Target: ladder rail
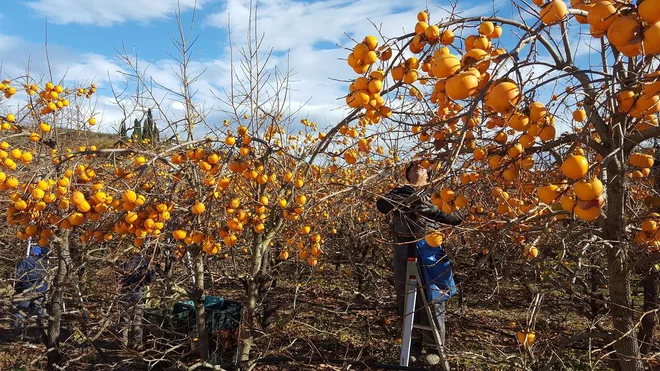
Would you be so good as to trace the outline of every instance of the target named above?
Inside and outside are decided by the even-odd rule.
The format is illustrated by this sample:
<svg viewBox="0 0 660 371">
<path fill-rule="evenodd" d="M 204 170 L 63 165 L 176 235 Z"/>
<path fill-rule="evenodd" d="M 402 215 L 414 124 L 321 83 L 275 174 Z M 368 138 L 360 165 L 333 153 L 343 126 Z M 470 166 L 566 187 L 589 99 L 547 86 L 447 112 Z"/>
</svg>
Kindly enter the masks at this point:
<svg viewBox="0 0 660 371">
<path fill-rule="evenodd" d="M 418 285 L 417 280 L 415 276 L 410 276 L 406 286 L 406 292 L 404 308 L 406 314 L 403 319 L 403 325 L 402 346 L 400 358 L 400 365 L 407 367 L 409 364 L 409 358 L 411 349 L 412 333 L 414 326 L 414 315 Z"/>
<path fill-rule="evenodd" d="M 406 279 L 406 294 L 404 304 L 405 311 L 404 313 L 402 343 L 402 347 L 400 359 L 400 366 L 408 366 L 411 347 L 412 335 L 413 328 L 428 330 L 433 334 L 439 357 L 441 358 L 441 363 L 444 371 L 450 371 L 450 366 L 444 350 L 444 345 L 434 316 L 427 299 L 423 285 L 422 278 L 419 273 L 417 258 L 410 257 L 407 262 Z M 414 324 L 415 308 L 418 290 L 423 301 L 424 311 L 428 318 L 429 326 L 420 325 Z"/>
</svg>

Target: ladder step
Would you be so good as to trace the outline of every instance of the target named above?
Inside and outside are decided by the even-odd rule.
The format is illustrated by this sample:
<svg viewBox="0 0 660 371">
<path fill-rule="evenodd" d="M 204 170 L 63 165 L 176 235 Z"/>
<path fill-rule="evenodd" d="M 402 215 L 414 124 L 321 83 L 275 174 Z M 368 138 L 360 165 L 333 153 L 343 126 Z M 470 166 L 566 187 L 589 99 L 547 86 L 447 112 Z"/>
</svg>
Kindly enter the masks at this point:
<svg viewBox="0 0 660 371">
<path fill-rule="evenodd" d="M 433 328 L 430 326 L 418 324 L 414 324 L 413 327 L 414 328 L 430 331 L 433 331 Z"/>
</svg>

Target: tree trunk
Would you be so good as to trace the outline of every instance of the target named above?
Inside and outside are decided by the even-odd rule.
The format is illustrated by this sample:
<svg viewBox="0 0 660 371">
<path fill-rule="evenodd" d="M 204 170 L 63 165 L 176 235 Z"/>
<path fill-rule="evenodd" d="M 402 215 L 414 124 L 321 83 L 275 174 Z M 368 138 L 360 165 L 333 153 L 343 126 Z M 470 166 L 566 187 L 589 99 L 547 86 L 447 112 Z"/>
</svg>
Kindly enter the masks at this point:
<svg viewBox="0 0 660 371">
<path fill-rule="evenodd" d="M 590 290 L 591 297 L 589 300 L 589 310 L 590 320 L 593 322 L 607 309 L 605 305 L 607 299 L 601 289 L 604 283 L 603 275 L 601 272 L 601 268 L 602 262 L 600 258 L 596 258 L 588 262 L 591 266 L 587 272 L 587 278 Z"/>
<path fill-rule="evenodd" d="M 200 358 L 205 361 L 209 359 L 209 351 L 208 330 L 206 327 L 205 300 L 204 273 L 204 254 L 202 251 L 198 251 L 195 255 L 194 260 L 194 278 L 193 300 L 195 304 L 195 313 L 197 333 L 198 340 L 197 344 L 199 351 Z"/>
<path fill-rule="evenodd" d="M 644 292 L 644 299 L 643 310 L 645 313 L 653 310 L 657 310 L 659 306 L 658 296 L 660 281 L 657 272 L 654 271 L 647 274 L 642 281 Z M 641 321 L 641 327 L 638 333 L 638 339 L 640 346 L 640 350 L 641 354 L 648 354 L 653 344 L 653 337 L 657 323 L 657 314 L 651 313 L 644 316 Z"/>
<path fill-rule="evenodd" d="M 239 362 L 248 362 L 254 339 L 252 328 L 256 325 L 257 313 L 261 292 L 260 287 L 263 280 L 264 266 L 264 261 L 268 259 L 268 253 L 269 245 L 275 235 L 280 232 L 283 224 L 281 219 L 274 223 L 274 227 L 264 236 L 258 236 L 253 240 L 250 272 L 245 282 L 246 297 L 245 316 L 246 334 L 241 343 L 239 353 Z"/>
<path fill-rule="evenodd" d="M 47 304 L 47 309 L 49 318 L 48 323 L 48 328 L 46 336 L 47 356 L 47 370 L 56 370 L 61 363 L 63 358 L 59 348 L 59 341 L 61 330 L 61 324 L 63 309 L 63 292 L 68 279 L 71 261 L 69 241 L 69 231 L 67 230 L 53 240 L 53 244 L 55 248 L 57 256 L 57 270 L 52 285 L 52 292 Z"/>
<path fill-rule="evenodd" d="M 262 258 L 262 263 L 259 284 L 259 292 L 263 293 L 274 290 L 277 286 L 277 279 L 272 274 L 274 264 L 272 259 L 274 254 L 279 254 L 278 252 L 274 252 L 268 247 L 266 247 Z M 279 308 L 276 302 L 272 300 L 264 300 L 264 306 L 261 317 L 260 322 L 262 329 L 269 327 L 272 324 L 272 320 L 276 314 Z"/>
<path fill-rule="evenodd" d="M 614 338 L 619 340 L 614 344 L 618 361 L 622 371 L 642 371 L 644 368 L 640 358 L 638 343 L 633 329 L 636 321 L 632 306 L 630 282 L 630 276 L 627 264 L 629 260 L 627 244 L 625 242 L 625 221 L 623 217 L 625 209 L 624 188 L 625 175 L 621 165 L 623 160 L 618 158 L 612 160 L 608 165 L 608 173 L 609 181 L 607 185 L 607 217 L 604 224 L 604 235 L 607 241 L 606 251 L 608 266 L 610 299 L 612 303 L 611 311 L 614 327 Z"/>
<path fill-rule="evenodd" d="M 246 316 L 245 320 L 247 336 L 242 340 L 241 347 L 239 354 L 239 361 L 244 362 L 249 360 L 249 356 L 253 342 L 252 328 L 255 323 L 256 315 L 260 293 L 259 286 L 259 281 L 263 260 L 264 250 L 269 247 L 266 242 L 264 249 L 264 242 L 258 237 L 253 245 L 253 251 L 251 263 L 251 274 L 247 277 L 246 288 L 246 308 L 245 312 Z"/>
</svg>

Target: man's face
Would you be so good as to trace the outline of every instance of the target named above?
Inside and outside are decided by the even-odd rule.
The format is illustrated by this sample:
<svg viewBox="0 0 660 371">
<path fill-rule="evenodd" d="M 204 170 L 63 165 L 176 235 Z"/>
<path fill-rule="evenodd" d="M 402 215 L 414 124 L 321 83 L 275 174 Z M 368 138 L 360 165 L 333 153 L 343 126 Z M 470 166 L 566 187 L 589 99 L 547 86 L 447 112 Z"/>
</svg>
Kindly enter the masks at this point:
<svg viewBox="0 0 660 371">
<path fill-rule="evenodd" d="M 415 164 L 411 169 L 408 174 L 408 181 L 413 184 L 426 182 L 427 178 L 428 174 L 427 175 L 427 170 L 418 164 Z"/>
</svg>

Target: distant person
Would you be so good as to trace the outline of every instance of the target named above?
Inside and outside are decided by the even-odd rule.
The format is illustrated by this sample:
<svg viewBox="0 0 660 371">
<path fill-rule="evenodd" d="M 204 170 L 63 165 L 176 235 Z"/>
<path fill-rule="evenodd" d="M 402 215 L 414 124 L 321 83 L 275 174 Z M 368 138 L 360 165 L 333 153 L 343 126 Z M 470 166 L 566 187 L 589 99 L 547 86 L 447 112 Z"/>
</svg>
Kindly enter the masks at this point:
<svg viewBox="0 0 660 371">
<path fill-rule="evenodd" d="M 398 314 L 403 317 L 405 298 L 407 261 L 408 257 L 417 257 L 420 273 L 427 288 L 430 281 L 435 289 L 426 291 L 432 293 L 427 299 L 431 305 L 443 344 L 445 344 L 445 334 L 446 300 L 456 292 L 449 262 L 441 247 L 431 248 L 423 242 L 428 226 L 437 223 L 452 225 L 458 225 L 463 221 L 459 217 L 443 212 L 430 202 L 431 189 L 427 186 L 431 175 L 429 171 L 416 162 L 412 162 L 405 168 L 405 176 L 408 184 L 401 185 L 377 200 L 377 209 L 384 214 L 391 214 L 391 224 L 394 234 L 394 254 L 393 265 Z M 413 329 L 410 359 L 411 364 L 421 357 L 423 347 L 430 351 L 425 360 L 429 364 L 437 364 L 439 361 L 433 336 L 430 332 Z M 429 325 L 421 297 L 417 294 L 414 324 Z M 447 291 L 438 290 L 438 286 L 446 286 Z"/>
<path fill-rule="evenodd" d="M 139 253 L 135 253 L 122 267 L 120 309 L 122 313 L 121 318 L 121 323 L 124 327 L 122 331 L 123 340 L 125 345 L 132 349 L 138 349 L 142 347 L 143 332 L 142 325 L 144 311 L 143 307 L 144 303 L 144 298 L 147 285 L 154 280 L 156 273 L 154 269 L 150 267 L 150 259 L 145 257 Z"/>
<path fill-rule="evenodd" d="M 48 253 L 48 247 L 42 248 L 35 244 L 30 249 L 29 255 L 19 261 L 16 268 L 15 289 L 15 294 L 27 296 L 27 299 L 19 302 L 16 307 L 17 311 L 14 315 L 14 319 L 12 326 L 19 329 L 24 327 L 26 318 L 36 314 L 40 320 L 43 313 L 43 307 L 44 297 L 48 287 L 46 280 L 47 270 L 47 261 L 46 257 Z M 36 297 L 30 297 L 35 294 L 41 294 Z"/>
</svg>

